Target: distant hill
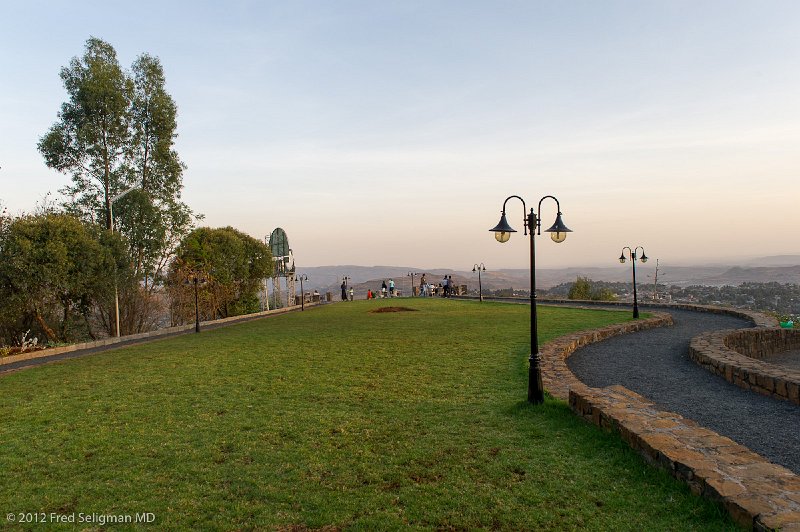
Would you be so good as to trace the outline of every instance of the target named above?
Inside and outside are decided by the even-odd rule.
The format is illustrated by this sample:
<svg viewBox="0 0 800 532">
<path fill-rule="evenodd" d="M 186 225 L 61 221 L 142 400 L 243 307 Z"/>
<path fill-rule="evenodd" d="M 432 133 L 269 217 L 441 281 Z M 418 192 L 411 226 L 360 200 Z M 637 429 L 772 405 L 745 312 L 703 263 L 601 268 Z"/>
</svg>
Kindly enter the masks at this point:
<svg viewBox="0 0 800 532">
<path fill-rule="evenodd" d="M 456 284 L 465 284 L 471 289 L 478 289 L 478 273 L 445 269 L 424 269 L 394 266 L 367 266 L 345 265 L 298 268 L 298 272 L 307 274 L 310 280 L 304 285 L 310 290 L 330 291 L 337 293 L 344 276 L 348 276 L 357 293 L 366 293 L 367 288 L 379 289 L 383 280 L 394 279 L 397 288 L 407 293 L 411 287 L 411 279 L 407 274 L 415 271 L 414 284 L 418 286 L 421 273 L 426 273 L 428 281 L 437 284 L 444 275 L 452 275 Z M 711 266 L 672 266 L 662 261 L 659 270 L 659 283 L 682 286 L 695 285 L 720 286 L 725 285 L 738 285 L 744 282 L 772 282 L 800 284 L 800 254 L 758 259 L 758 264 L 774 262 L 792 262 L 796 256 L 797 264 L 770 266 L 751 266 L 733 265 Z M 627 264 L 611 267 L 574 267 L 558 269 L 537 269 L 537 288 L 544 289 L 563 283 L 572 282 L 579 276 L 599 281 L 620 282 L 629 282 L 631 278 L 631 267 Z M 491 290 L 510 288 L 529 289 L 530 281 L 528 269 L 501 269 L 484 271 L 481 276 L 484 288 Z M 637 281 L 641 283 L 653 283 L 654 260 L 645 264 L 637 263 Z"/>
<path fill-rule="evenodd" d="M 800 284 L 800 265 L 793 266 L 769 267 L 732 267 L 720 275 L 707 277 L 697 284 L 716 286 L 728 284 L 729 285 L 738 285 L 744 282 L 771 282 Z"/>
<path fill-rule="evenodd" d="M 800 265 L 800 255 L 778 255 L 774 256 L 762 257 L 745 261 L 742 262 L 741 266 L 760 267 L 792 266 Z"/>
</svg>

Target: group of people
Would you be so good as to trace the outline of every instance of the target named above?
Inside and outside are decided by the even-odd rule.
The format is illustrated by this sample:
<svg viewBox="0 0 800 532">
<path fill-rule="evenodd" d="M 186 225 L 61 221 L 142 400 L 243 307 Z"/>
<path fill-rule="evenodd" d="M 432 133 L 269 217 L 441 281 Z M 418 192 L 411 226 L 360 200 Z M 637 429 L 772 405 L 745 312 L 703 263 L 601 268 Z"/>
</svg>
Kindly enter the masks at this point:
<svg viewBox="0 0 800 532">
<path fill-rule="evenodd" d="M 354 301 L 354 290 L 352 286 L 348 289 L 346 281 L 343 281 L 341 285 L 341 297 L 342 301 Z"/>
<path fill-rule="evenodd" d="M 451 276 L 445 275 L 439 283 L 435 285 L 427 281 L 426 274 L 422 274 L 420 281 L 419 290 L 419 295 L 423 297 L 431 297 L 437 295 L 444 297 L 450 297 L 457 294 L 456 286 Z M 393 279 L 383 280 L 379 292 L 374 292 L 369 288 L 367 292 L 367 299 L 386 298 L 396 297 L 399 295 Z M 341 285 L 341 297 L 342 301 L 353 301 L 354 297 L 353 286 L 349 287 L 344 280 Z"/>
<path fill-rule="evenodd" d="M 393 279 L 389 279 L 388 286 L 386 280 L 383 280 L 380 293 L 381 298 L 391 297 L 395 297 L 397 294 L 395 286 Z M 367 299 L 373 299 L 377 297 L 370 288 L 367 293 Z"/>
<path fill-rule="evenodd" d="M 422 297 L 438 295 L 445 297 L 449 297 L 456 294 L 456 286 L 452 279 L 452 276 L 445 275 L 442 280 L 436 285 L 429 283 L 426 278 L 426 274 L 423 274 L 420 280 L 419 292 Z"/>
</svg>

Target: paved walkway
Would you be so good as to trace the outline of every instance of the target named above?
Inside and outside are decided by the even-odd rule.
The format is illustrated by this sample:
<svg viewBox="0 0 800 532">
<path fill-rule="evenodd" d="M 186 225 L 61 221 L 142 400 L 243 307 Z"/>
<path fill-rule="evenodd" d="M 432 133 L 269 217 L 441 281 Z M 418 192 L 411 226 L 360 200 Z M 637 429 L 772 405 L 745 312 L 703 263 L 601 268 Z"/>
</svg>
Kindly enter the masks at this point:
<svg viewBox="0 0 800 532">
<path fill-rule="evenodd" d="M 800 406 L 747 391 L 735 386 L 703 369 L 688 358 L 688 345 L 691 338 L 704 331 L 720 329 L 743 328 L 753 326 L 750 322 L 736 317 L 699 312 L 658 308 L 673 315 L 674 326 L 649 330 L 616 337 L 578 349 L 566 360 L 570 370 L 587 385 L 599 388 L 617 384 L 636 392 L 657 404 L 662 408 L 679 414 L 732 439 L 758 453 L 767 459 L 800 474 Z"/>
</svg>

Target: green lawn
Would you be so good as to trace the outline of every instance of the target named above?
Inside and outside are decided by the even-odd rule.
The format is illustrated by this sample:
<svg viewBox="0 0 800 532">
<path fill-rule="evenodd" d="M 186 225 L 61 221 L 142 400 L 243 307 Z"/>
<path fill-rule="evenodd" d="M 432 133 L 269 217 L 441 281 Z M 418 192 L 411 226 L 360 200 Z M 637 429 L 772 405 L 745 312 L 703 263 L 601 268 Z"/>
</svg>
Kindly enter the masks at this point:
<svg viewBox="0 0 800 532">
<path fill-rule="evenodd" d="M 453 301 L 405 299 L 342 303 L 120 350 L 0 376 L 0 519 L 12 512 L 127 514 L 154 512 L 158 529 L 348 528 L 369 530 L 407 528 L 476 529 L 714 530 L 734 527 L 718 507 L 692 495 L 681 483 L 648 466 L 615 436 L 604 433 L 573 415 L 563 402 L 549 399 L 539 408 L 528 405 L 526 398 L 529 308 L 523 305 Z M 617 312 L 540 307 L 541 342 L 571 331 L 629 320 L 629 310 Z M 394 304 L 412 306 L 417 312 L 369 313 L 371 309 Z"/>
</svg>

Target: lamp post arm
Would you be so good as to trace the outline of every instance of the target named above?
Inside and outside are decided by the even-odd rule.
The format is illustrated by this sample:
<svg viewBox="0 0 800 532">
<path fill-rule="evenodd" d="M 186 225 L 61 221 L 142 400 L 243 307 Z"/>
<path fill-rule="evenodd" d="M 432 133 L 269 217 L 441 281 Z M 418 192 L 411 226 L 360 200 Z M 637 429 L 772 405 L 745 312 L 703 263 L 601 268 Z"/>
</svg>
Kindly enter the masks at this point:
<svg viewBox="0 0 800 532">
<path fill-rule="evenodd" d="M 622 249 L 621 253 L 624 257 L 624 251 L 627 249 L 629 252 L 629 260 L 633 260 L 633 257 L 635 253 L 636 252 L 629 247 L 630 246 L 624 246 Z"/>
<path fill-rule="evenodd" d="M 554 200 L 557 205 L 557 214 L 560 215 L 562 214 L 560 210 L 560 204 L 559 200 L 555 197 L 551 195 L 547 195 L 542 197 L 539 201 L 537 209 L 538 214 L 535 219 L 537 231 L 537 234 L 540 235 L 541 233 L 541 207 L 542 203 L 545 199 L 550 198 Z"/>
<path fill-rule="evenodd" d="M 132 191 L 138 187 L 135 186 L 131 187 L 124 191 L 118 194 L 111 198 L 110 202 L 112 203 L 118 200 Z"/>
<path fill-rule="evenodd" d="M 526 204 L 523 198 L 517 195 L 511 195 L 504 201 L 502 211 L 502 215 L 505 215 L 506 211 L 506 205 L 509 200 L 513 198 L 517 198 L 522 202 L 523 208 L 523 213 L 527 211 Z M 528 227 L 527 221 L 528 219 L 526 214 L 524 225 L 524 235 L 527 235 L 527 231 Z"/>
</svg>

